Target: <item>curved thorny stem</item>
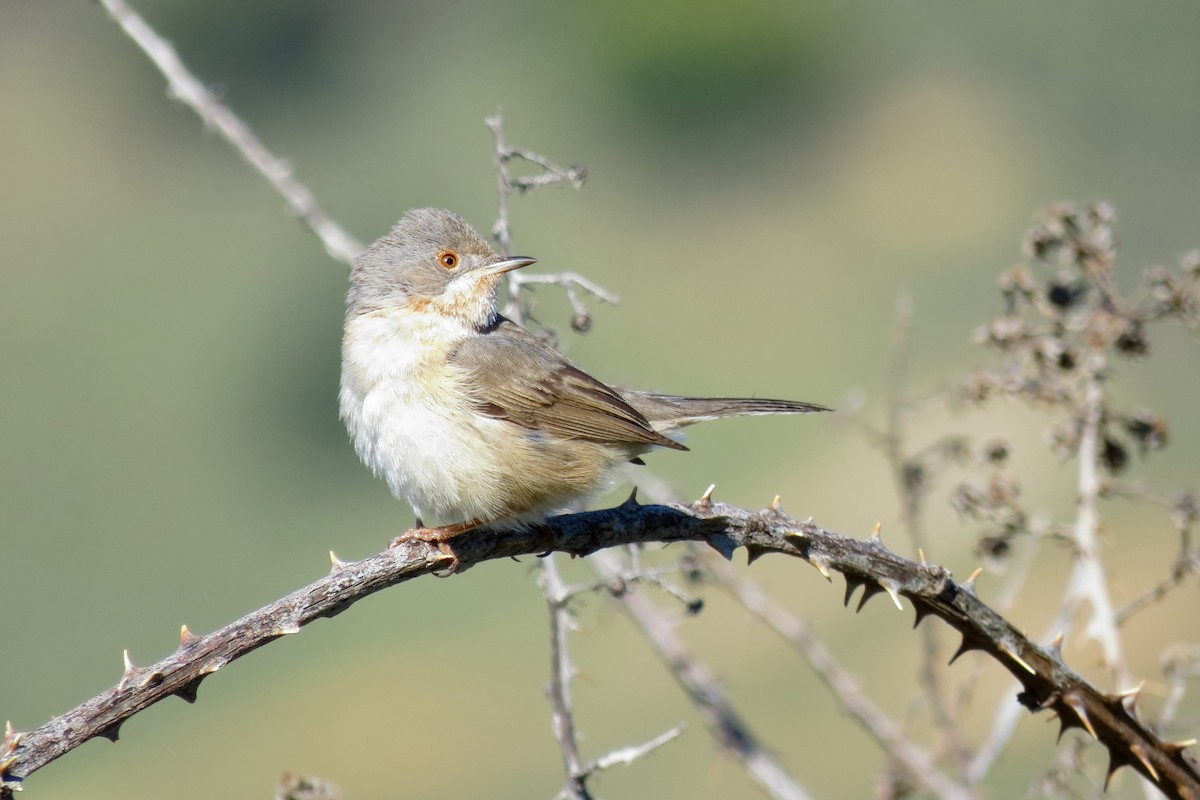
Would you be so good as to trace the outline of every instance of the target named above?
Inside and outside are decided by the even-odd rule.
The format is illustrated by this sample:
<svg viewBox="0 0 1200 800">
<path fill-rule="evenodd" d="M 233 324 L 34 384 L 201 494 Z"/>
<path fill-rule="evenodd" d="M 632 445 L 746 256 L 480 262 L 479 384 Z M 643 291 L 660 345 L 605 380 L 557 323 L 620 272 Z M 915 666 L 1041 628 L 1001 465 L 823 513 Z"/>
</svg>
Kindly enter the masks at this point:
<svg viewBox="0 0 1200 800">
<path fill-rule="evenodd" d="M 744 546 L 751 561 L 773 552 L 805 560 L 830 580 L 835 570 L 846 578 L 846 602 L 861 588 L 860 606 L 876 595 L 886 594 L 899 608 L 904 597 L 914 605 L 917 622 L 935 615 L 963 635 L 957 656 L 971 650 L 983 651 L 1017 678 L 1024 688 L 1017 699 L 1030 711 L 1053 710 L 1063 728 L 1080 728 L 1109 749 L 1111 771 L 1128 764 L 1172 798 L 1200 797 L 1200 769 L 1183 751 L 1190 742 L 1165 742 L 1138 719 L 1134 710 L 1137 691 L 1105 695 L 1064 664 L 1058 648 L 1044 650 L 980 600 L 971 579 L 959 584 L 944 568 L 905 559 L 889 551 L 876 535 L 864 541 L 848 538 L 784 514 L 777 505 L 757 513 L 711 501 L 707 497 L 689 505 L 640 505 L 633 499 L 614 509 L 557 516 L 521 531 L 478 530 L 454 543 L 461 572 L 484 560 L 540 553 L 547 548 L 581 557 L 613 546 L 651 542 L 703 541 L 727 558 Z M 369 594 L 439 569 L 451 558 L 429 542 L 408 542 L 358 562 L 334 561 L 329 575 L 209 635 L 197 636 L 184 628 L 177 651 L 149 667 L 139 668 L 128 661 L 119 684 L 32 732 L 9 731 L 0 745 L 0 797 L 9 796 L 33 772 L 97 735 L 115 740 L 123 721 L 170 695 L 193 701 L 201 680 L 233 661 L 320 618 L 334 616 Z"/>
</svg>

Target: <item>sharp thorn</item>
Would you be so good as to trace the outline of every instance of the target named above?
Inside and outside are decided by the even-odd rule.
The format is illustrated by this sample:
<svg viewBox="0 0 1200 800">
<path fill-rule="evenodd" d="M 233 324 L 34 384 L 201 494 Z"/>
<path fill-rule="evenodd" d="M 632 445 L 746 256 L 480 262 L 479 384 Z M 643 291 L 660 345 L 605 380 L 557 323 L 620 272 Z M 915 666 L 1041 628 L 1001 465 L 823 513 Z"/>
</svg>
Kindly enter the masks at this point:
<svg viewBox="0 0 1200 800">
<path fill-rule="evenodd" d="M 891 598 L 897 609 L 902 611 L 903 607 L 900 600 L 899 590 L 899 586 L 895 581 L 888 579 L 883 579 L 879 583 Z"/>
<path fill-rule="evenodd" d="M 976 579 L 982 574 L 983 570 L 982 568 L 976 568 L 960 586 L 969 593 L 974 595 L 976 591 L 975 584 Z"/>
<path fill-rule="evenodd" d="M 1145 687 L 1145 680 L 1142 680 L 1137 686 L 1124 690 L 1116 692 L 1116 696 L 1122 700 L 1133 698 L 1135 702 Z"/>
<path fill-rule="evenodd" d="M 1036 670 L 1030 665 L 1006 643 L 999 643 L 999 649 L 1029 673 L 1036 675 Z"/>
<path fill-rule="evenodd" d="M 339 571 L 345 567 L 346 563 L 339 559 L 334 551 L 330 549 L 329 554 L 331 568 L 331 572 L 335 572 Z"/>
<path fill-rule="evenodd" d="M 775 495 L 768 508 L 773 512 L 777 513 L 781 513 L 781 504 L 780 506 L 781 499 L 780 495 Z"/>
<path fill-rule="evenodd" d="M 860 586 L 864 586 L 865 582 L 857 579 L 851 578 L 849 574 L 845 575 L 846 584 L 843 603 L 844 607 L 847 607 L 854 593 Z"/>
<path fill-rule="evenodd" d="M 923 620 L 933 612 L 922 606 L 914 603 L 915 617 L 913 627 L 915 630 Z"/>
<path fill-rule="evenodd" d="M 1051 652 L 1061 661 L 1062 659 L 1062 649 L 1064 641 L 1064 634 L 1060 631 L 1055 637 L 1051 645 Z"/>
<path fill-rule="evenodd" d="M 983 649 L 980 645 L 972 641 L 964 634 L 963 638 L 955 653 L 949 659 L 948 664 L 952 664 L 960 657 L 967 652 L 978 649 Z"/>
<path fill-rule="evenodd" d="M 184 647 L 192 644 L 199 640 L 197 636 L 191 632 L 186 624 L 181 626 L 180 635 L 180 647 Z"/>
<path fill-rule="evenodd" d="M 865 582 L 861 596 L 856 608 L 856 613 L 861 612 L 866 603 L 876 595 L 883 591 L 883 587 L 878 582 Z"/>
<path fill-rule="evenodd" d="M 827 581 L 832 582 L 832 576 L 828 568 L 826 560 L 822 557 L 814 556 L 810 556 L 808 561 Z"/>
<path fill-rule="evenodd" d="M 128 648 L 123 651 L 123 665 L 125 677 L 128 677 L 136 671 L 136 667 L 131 660 Z"/>
<path fill-rule="evenodd" d="M 1098 739 L 1097 735 L 1091 723 L 1084 706 L 1077 698 L 1072 695 L 1064 695 L 1063 702 L 1075 713 L 1085 730 L 1091 735 L 1093 739 Z"/>
<path fill-rule="evenodd" d="M 1107 793 L 1112 776 L 1122 767 L 1130 763 L 1123 755 L 1119 756 L 1117 751 L 1110 747 L 1109 752 L 1110 761 L 1106 771 L 1104 789 Z"/>
<path fill-rule="evenodd" d="M 927 566 L 928 564 L 925 554 L 922 548 L 918 548 L 919 561 L 922 566 Z"/>
<path fill-rule="evenodd" d="M 712 496 L 715 489 L 715 483 L 708 486 L 708 487 L 700 497 L 697 502 L 703 504 L 711 504 Z"/>
<path fill-rule="evenodd" d="M 190 704 L 195 702 L 198 694 L 198 690 L 202 677 L 197 677 L 175 691 L 174 694 Z"/>
<path fill-rule="evenodd" d="M 874 526 L 872 534 L 868 541 L 869 543 L 876 544 L 881 544 L 881 531 L 882 527 L 880 522 L 876 522 Z"/>
<path fill-rule="evenodd" d="M 1148 759 L 1144 750 L 1139 743 L 1135 742 L 1129 746 L 1129 749 L 1140 762 L 1155 782 L 1159 782 L 1159 776 L 1152 764 Z"/>
<path fill-rule="evenodd" d="M 100 730 L 97 735 L 101 736 L 107 739 L 111 742 L 116 743 L 119 739 L 119 732 L 122 722 L 123 721 L 118 721 Z"/>
</svg>

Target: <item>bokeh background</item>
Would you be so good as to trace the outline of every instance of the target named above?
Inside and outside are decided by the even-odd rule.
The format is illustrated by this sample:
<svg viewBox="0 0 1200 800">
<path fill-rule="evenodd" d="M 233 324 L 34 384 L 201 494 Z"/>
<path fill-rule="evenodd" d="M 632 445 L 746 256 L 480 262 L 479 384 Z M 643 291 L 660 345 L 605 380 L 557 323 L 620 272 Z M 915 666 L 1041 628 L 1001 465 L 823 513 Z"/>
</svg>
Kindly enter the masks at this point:
<svg viewBox="0 0 1200 800">
<path fill-rule="evenodd" d="M 1106 198 L 1117 206 L 1124 278 L 1200 245 L 1199 6 L 1192 2 L 1132 3 L 661 2 L 547 3 L 541 2 L 140 2 L 140 10 L 357 237 L 369 242 L 411 205 L 451 206 L 486 231 L 497 208 L 487 116 L 503 108 L 510 142 L 591 171 L 584 191 L 547 190 L 514 201 L 515 247 L 540 259 L 538 269 L 580 271 L 623 297 L 620 308 L 597 307 L 590 335 L 566 332 L 567 307 L 553 290 L 539 290 L 538 317 L 561 328 L 568 355 L 602 377 L 658 390 L 791 397 L 837 405 L 858 391 L 880 419 L 895 297 L 914 299 L 910 393 L 939 391 L 986 357 L 969 336 L 997 305 L 995 275 L 1021 258 L 1020 239 L 1035 211 L 1052 200 Z M 348 559 L 375 552 L 413 518 L 357 461 L 336 415 L 344 270 L 222 142 L 165 95 L 161 76 L 94 3 L 9 0 L 0 7 L 0 716 L 27 730 L 117 682 L 123 647 L 142 665 L 168 654 L 182 622 L 202 634 L 323 574 L 329 548 Z M 267 797 L 282 770 L 322 775 L 351 797 L 550 798 L 562 783 L 543 687 L 548 679 L 545 611 L 529 565 L 503 562 L 385 592 L 229 667 L 204 683 L 196 706 L 170 700 L 126 724 L 119 746 L 91 742 L 28 782 L 35 797 Z M 853 432 L 810 418 L 722 422 L 691 434 L 692 452 L 651 458 L 654 474 L 690 498 L 715 481 L 719 499 L 754 507 L 781 493 L 789 512 L 864 537 L 876 521 L 897 532 L 896 498 L 881 456 Z M 588 677 L 576 689 L 585 756 L 649 738 L 682 720 L 692 725 L 685 737 L 642 763 L 606 774 L 596 786 L 602 796 L 725 798 L 757 793 L 719 749 L 619 613 L 596 597 L 582 603 L 574 656 Z M 782 644 L 711 590 L 707 610 L 681 629 L 792 772 L 820 798 L 866 797 L 883 761 Z M 794 612 L 808 618 L 884 707 L 900 718 L 913 710 L 918 638 L 881 602 L 854 618 L 813 570 L 768 559 L 751 572 Z M 1119 397 L 1160 410 L 1173 422 L 1171 449 L 1134 472 L 1165 488 L 1200 484 L 1196 342 L 1170 332 L 1155 339 L 1155 357 L 1120 373 Z M 914 420 L 914 444 L 949 430 L 1013 437 L 1032 506 L 1069 513 L 1074 475 L 1040 447 L 1046 418 L 1004 407 L 958 419 L 938 415 Z M 1158 512 L 1109 504 L 1106 540 L 1124 601 L 1167 570 L 1176 540 Z M 1157 690 L 1161 647 L 1197 634 L 1195 583 L 1140 617 L 1130 634 L 1132 670 Z M 1055 726 L 1027 717 L 989 786 L 995 796 L 1019 796 L 1054 751 Z M 944 509 L 946 484 L 933 500 L 931 558 L 964 576 L 977 565 L 970 530 Z M 1068 559 L 1051 549 L 1011 618 L 1040 634 Z M 978 737 L 1013 691 L 990 664 L 965 724 Z M 1067 652 L 1074 665 L 1107 687 L 1094 647 L 1077 641 Z M 1130 777 L 1121 777 L 1114 796 L 1141 796 Z M 1000 578 L 981 577 L 984 598 Z"/>
</svg>

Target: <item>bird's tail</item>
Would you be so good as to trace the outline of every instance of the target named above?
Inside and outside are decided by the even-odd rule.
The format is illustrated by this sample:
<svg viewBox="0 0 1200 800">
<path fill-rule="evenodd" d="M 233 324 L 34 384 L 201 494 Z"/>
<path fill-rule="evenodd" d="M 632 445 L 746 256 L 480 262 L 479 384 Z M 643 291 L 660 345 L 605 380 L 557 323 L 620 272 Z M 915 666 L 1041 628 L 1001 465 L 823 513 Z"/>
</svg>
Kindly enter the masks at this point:
<svg viewBox="0 0 1200 800">
<path fill-rule="evenodd" d="M 668 430 L 700 422 L 727 416 L 810 413 L 832 410 L 822 405 L 795 401 L 751 398 L 697 398 L 621 389 L 620 393 L 623 399 L 643 415 L 656 430 Z"/>
</svg>

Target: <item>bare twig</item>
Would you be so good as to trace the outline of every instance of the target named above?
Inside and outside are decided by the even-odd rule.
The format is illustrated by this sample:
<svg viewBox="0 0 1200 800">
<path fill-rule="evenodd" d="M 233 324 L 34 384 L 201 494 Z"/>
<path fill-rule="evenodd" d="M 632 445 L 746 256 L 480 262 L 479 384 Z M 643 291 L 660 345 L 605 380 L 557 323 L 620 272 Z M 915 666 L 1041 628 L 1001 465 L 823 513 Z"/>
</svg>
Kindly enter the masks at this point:
<svg viewBox="0 0 1200 800">
<path fill-rule="evenodd" d="M 1105 367 L 1101 353 L 1092 353 L 1094 363 L 1086 365 L 1089 375 L 1084 392 L 1081 424 L 1082 428 L 1077 458 L 1079 466 L 1077 513 L 1073 532 L 1076 551 L 1075 565 L 1069 578 L 1066 599 L 1068 603 L 1086 600 L 1090 605 L 1090 617 L 1085 633 L 1100 644 L 1107 667 L 1120 687 L 1124 688 L 1131 683 L 1125 664 L 1114 609 L 1108 591 L 1108 584 L 1099 552 L 1098 529 L 1100 521 L 1097 508 L 1100 492 L 1100 441 L 1103 410 L 1103 388 L 1100 379 Z"/>
<path fill-rule="evenodd" d="M 498 191 L 498 217 L 491 230 L 503 255 L 512 255 L 512 235 L 509 212 L 509 201 L 514 192 L 523 193 L 542 186 L 568 184 L 576 188 L 581 188 L 586 178 L 586 168 L 577 164 L 564 168 L 530 150 L 508 146 L 505 140 L 502 113 L 497 114 L 484 120 L 494 135 L 494 160 Z M 574 272 L 547 274 L 525 274 L 514 271 L 509 274 L 508 286 L 510 299 L 504 310 L 505 315 L 523 324 L 527 315 L 520 301 L 520 290 L 527 285 L 549 284 L 561 286 L 573 308 L 572 328 L 578 332 L 586 332 L 591 326 L 591 316 L 579 293 L 580 289 L 614 306 L 619 303 L 619 297 Z M 514 159 L 523 160 L 540 168 L 543 172 L 530 176 L 512 176 L 508 165 Z"/>
<path fill-rule="evenodd" d="M 931 755 L 910 740 L 901 728 L 864 695 L 854 679 L 844 671 L 833 656 L 807 625 L 786 611 L 767 596 L 756 582 L 737 575 L 728 564 L 709 559 L 707 565 L 721 586 L 731 593 L 746 609 L 800 652 L 840 705 L 884 751 L 894 761 L 902 764 L 913 782 L 941 798 L 948 800 L 967 800 L 973 796 L 970 790 L 939 772 Z"/>
<path fill-rule="evenodd" d="M 928 493 L 932 477 L 927 466 L 906 454 L 904 434 L 904 388 L 907 377 L 913 310 L 912 297 L 901 296 L 895 302 L 889 369 L 888 412 L 884 439 L 885 451 L 897 493 L 901 501 L 903 526 L 915 550 L 921 551 L 926 547 L 921 518 L 923 502 Z M 936 632 L 929 626 L 920 631 L 922 653 L 918 676 L 935 728 L 941 735 L 959 773 L 964 775 L 969 759 L 966 745 L 947 700 L 948 695 L 940 674 L 940 655 Z"/>
<path fill-rule="evenodd" d="M 743 764 L 754 781 L 770 797 L 785 800 L 807 800 L 811 797 L 786 771 L 757 738 L 724 697 L 715 678 L 706 666 L 693 658 L 669 622 L 640 593 L 630 590 L 617 595 L 621 606 L 633 620 L 651 648 L 660 658 L 703 716 L 714 737 Z M 589 562 L 603 579 L 618 580 L 623 572 L 620 562 L 613 553 L 597 553 Z"/>
<path fill-rule="evenodd" d="M 124 0 L 99 0 L 111 17 L 151 60 L 167 80 L 169 94 L 191 108 L 207 126 L 216 130 L 270 185 L 285 201 L 293 214 L 320 238 L 328 254 L 337 260 L 349 265 L 363 249 L 362 245 L 325 214 L 310 191 L 293 177 L 291 166 L 271 153 L 252 132 L 248 125 L 217 99 L 186 67 L 170 43 L 149 26 Z"/>
<path fill-rule="evenodd" d="M 570 684 L 575 675 L 568 648 L 568 635 L 573 625 L 568 604 L 570 595 L 559 574 L 554 555 L 552 552 L 540 561 L 539 583 L 548 604 L 550 628 L 551 681 L 547 691 L 553 710 L 553 731 L 562 753 L 567 782 L 563 795 L 571 800 L 590 800 L 591 796 L 586 785 L 587 774 L 583 768 L 578 749 Z"/>
</svg>

